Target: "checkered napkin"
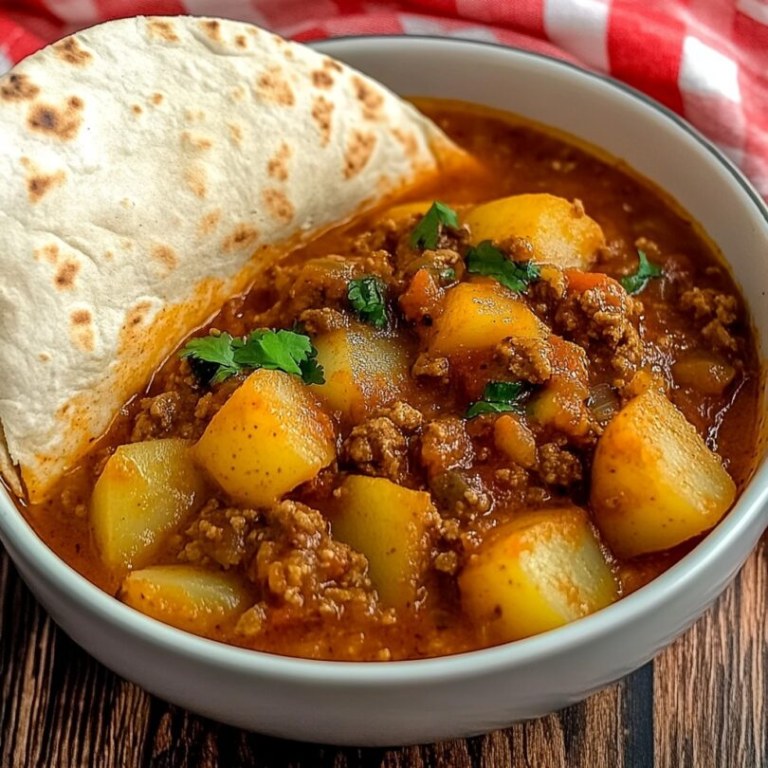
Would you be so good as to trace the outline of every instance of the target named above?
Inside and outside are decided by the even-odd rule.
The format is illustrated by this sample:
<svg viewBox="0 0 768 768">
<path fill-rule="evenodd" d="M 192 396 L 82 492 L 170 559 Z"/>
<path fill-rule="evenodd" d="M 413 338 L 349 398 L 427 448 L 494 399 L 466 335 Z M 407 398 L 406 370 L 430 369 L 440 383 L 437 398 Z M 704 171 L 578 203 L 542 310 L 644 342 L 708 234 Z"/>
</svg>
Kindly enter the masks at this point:
<svg viewBox="0 0 768 768">
<path fill-rule="evenodd" d="M 301 41 L 353 34 L 414 34 L 447 36 L 495 42 L 553 55 L 613 76 L 641 90 L 677 111 L 717 144 L 744 171 L 764 197 L 768 197 L 768 0 L 371 0 L 97 0 L 0 0 L 0 72 L 46 43 L 78 29 L 108 19 L 138 14 L 182 14 L 211 15 L 248 21 Z"/>
</svg>

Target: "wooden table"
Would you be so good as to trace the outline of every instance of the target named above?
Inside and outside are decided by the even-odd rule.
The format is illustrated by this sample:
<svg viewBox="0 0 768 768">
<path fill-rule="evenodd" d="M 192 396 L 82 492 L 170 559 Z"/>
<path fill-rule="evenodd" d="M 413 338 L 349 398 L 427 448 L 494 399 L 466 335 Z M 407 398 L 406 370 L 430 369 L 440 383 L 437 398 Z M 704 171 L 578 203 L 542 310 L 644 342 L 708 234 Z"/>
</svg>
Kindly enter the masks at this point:
<svg viewBox="0 0 768 768">
<path fill-rule="evenodd" d="M 768 763 L 768 534 L 737 580 L 704 618 L 652 663 L 611 688 L 558 714 L 481 737 L 401 749 L 340 749 L 266 738 L 211 722 L 163 702 L 120 679 L 95 662 L 55 628 L 21 582 L 5 553 L 0 550 L 0 767 L 5 768 L 126 768 L 131 766 L 221 768 L 248 766 L 271 768 L 441 767 L 460 768 L 472 766 L 550 768 L 585 766 L 597 768 L 759 768 Z"/>
</svg>

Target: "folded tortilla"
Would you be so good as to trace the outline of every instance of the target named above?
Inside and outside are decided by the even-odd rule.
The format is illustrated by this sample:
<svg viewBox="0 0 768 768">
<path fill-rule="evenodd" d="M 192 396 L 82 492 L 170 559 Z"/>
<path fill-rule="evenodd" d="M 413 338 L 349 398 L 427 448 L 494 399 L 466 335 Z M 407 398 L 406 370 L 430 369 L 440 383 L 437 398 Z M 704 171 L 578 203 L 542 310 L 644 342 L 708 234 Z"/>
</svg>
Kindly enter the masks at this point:
<svg viewBox="0 0 768 768">
<path fill-rule="evenodd" d="M 123 404 L 145 386 L 151 374 L 191 331 L 206 321 L 230 297 L 244 291 L 279 253 L 397 192 L 460 154 L 435 125 L 374 81 L 325 56 L 245 23 L 193 17 L 138 18 L 110 22 L 78 33 L 30 56 L 0 80 L 0 357 L 0 472 L 17 493 L 39 502 L 106 429 Z"/>
</svg>

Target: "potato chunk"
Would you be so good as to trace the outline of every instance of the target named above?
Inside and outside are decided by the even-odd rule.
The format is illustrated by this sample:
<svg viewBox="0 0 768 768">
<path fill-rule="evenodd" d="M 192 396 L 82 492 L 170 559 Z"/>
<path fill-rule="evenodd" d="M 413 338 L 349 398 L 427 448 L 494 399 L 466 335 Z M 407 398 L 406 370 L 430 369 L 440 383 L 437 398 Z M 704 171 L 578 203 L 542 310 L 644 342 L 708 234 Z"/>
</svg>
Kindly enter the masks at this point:
<svg viewBox="0 0 768 768">
<path fill-rule="evenodd" d="M 611 549 L 622 558 L 668 549 L 709 529 L 717 523 L 734 501 L 736 488 L 718 456 L 710 450 L 695 429 L 666 397 L 654 389 L 649 389 L 633 399 L 610 421 L 597 445 L 592 472 L 591 503 L 597 525 Z"/>
<path fill-rule="evenodd" d="M 473 555 L 459 576 L 462 605 L 472 619 L 482 625 L 489 640 L 499 642 L 519 639 L 555 628 L 580 618 L 608 605 L 619 597 L 616 582 L 591 529 L 586 513 L 576 506 L 526 513 L 492 532 Z"/>
<path fill-rule="evenodd" d="M 368 327 L 357 325 L 351 328 L 343 328 L 320 335 L 314 341 L 318 354 L 318 362 L 323 366 L 325 374 L 325 384 L 317 386 L 314 391 L 333 409 L 357 420 L 364 418 L 375 408 L 399 398 L 406 388 L 408 380 L 408 357 L 401 343 L 386 334 Z"/>
<path fill-rule="evenodd" d="M 90 520 L 97 548 L 105 565 L 112 569 L 139 567 L 150 558 L 164 537 L 178 527 L 203 501 L 205 482 L 203 474 L 195 465 L 190 454 L 190 441 L 172 438 L 141 442 L 119 446 L 107 462 L 94 488 L 90 504 Z"/>
<path fill-rule="evenodd" d="M 436 514 L 428 493 L 405 488 L 383 478 L 352 475 L 345 480 L 340 489 L 339 502 L 331 521 L 332 535 L 365 555 L 369 563 L 369 575 L 383 604 L 403 609 L 413 605 L 417 599 L 417 587 L 428 564 L 430 541 Z"/>
<path fill-rule="evenodd" d="M 237 617 L 254 602 L 248 591 L 234 574 L 212 572 L 200 567 L 185 565 L 166 565 L 150 567 L 133 572 L 124 579 L 119 596 L 126 604 L 154 618 L 181 629 L 198 634 L 209 635 L 221 624 Z"/>
<path fill-rule="evenodd" d="M 580 205 L 549 193 L 516 195 L 489 202 L 472 209 L 463 219 L 471 230 L 472 242 L 476 244 L 484 240 L 503 241 L 510 238 L 521 238 L 529 241 L 533 249 L 532 258 L 538 262 L 553 264 L 562 267 L 576 267 L 588 270 L 594 260 L 597 249 L 605 243 L 603 232 L 598 224 L 585 213 Z"/>
<path fill-rule="evenodd" d="M 215 415 L 193 450 L 196 459 L 219 485 L 239 503 L 256 506 L 267 506 L 298 485 L 311 479 L 335 458 L 334 430 L 331 421 L 309 389 L 297 377 L 278 371 L 260 369 L 251 374 Z"/>
<path fill-rule="evenodd" d="M 446 292 L 442 312 L 435 322 L 432 336 L 429 343 L 429 354 L 434 357 L 449 357 L 460 352 L 490 348 L 506 338 L 528 338 L 545 339 L 549 334 L 548 329 L 524 303 L 501 285 L 492 281 L 461 283 Z"/>
</svg>

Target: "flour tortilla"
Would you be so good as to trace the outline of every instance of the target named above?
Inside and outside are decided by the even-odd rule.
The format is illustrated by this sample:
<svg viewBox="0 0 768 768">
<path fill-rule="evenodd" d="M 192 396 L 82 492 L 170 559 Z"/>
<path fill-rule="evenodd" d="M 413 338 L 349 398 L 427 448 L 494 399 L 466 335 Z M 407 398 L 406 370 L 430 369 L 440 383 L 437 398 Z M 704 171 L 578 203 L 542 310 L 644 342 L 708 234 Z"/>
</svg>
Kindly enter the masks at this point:
<svg viewBox="0 0 768 768">
<path fill-rule="evenodd" d="M 0 80 L 0 472 L 16 492 L 37 503 L 105 430 L 122 405 L 143 388 L 157 365 L 230 297 L 242 291 L 284 250 L 391 195 L 461 154 L 435 125 L 377 83 L 326 57 L 245 23 L 189 17 L 140 17 L 110 22 L 73 35 L 29 57 Z"/>
</svg>

